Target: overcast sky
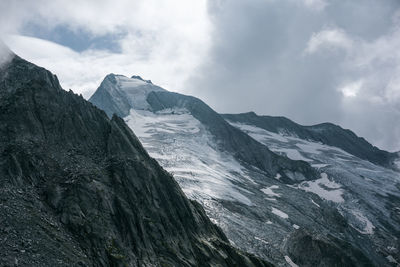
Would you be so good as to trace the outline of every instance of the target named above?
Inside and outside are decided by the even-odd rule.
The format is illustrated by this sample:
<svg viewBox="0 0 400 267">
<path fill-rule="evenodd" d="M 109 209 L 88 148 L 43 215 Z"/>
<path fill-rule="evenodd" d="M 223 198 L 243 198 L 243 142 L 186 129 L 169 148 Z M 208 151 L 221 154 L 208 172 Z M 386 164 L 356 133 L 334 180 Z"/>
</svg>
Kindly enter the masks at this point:
<svg viewBox="0 0 400 267">
<path fill-rule="evenodd" d="M 167 89 L 199 97 L 219 112 L 230 113 L 253 111 L 259 114 L 286 116 L 302 124 L 312 124 L 329 121 L 350 129 L 379 147 L 391 151 L 400 150 L 400 0 L 165 0 L 89 0 L 85 1 L 63 0 L 0 0 L 0 34 L 5 43 L 17 54 L 56 73 L 64 87 L 89 98 L 106 74 L 140 75 Z"/>
</svg>

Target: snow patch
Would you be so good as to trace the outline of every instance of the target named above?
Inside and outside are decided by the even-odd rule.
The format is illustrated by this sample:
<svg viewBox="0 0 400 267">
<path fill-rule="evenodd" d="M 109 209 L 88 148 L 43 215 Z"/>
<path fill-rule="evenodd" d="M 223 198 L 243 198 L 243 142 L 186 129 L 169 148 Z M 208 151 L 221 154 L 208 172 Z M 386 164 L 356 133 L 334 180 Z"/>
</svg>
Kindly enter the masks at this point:
<svg viewBox="0 0 400 267">
<path fill-rule="evenodd" d="M 323 168 L 331 165 L 329 164 L 312 164 L 311 166 L 318 169 Z"/>
<path fill-rule="evenodd" d="M 228 121 L 231 125 L 235 127 L 240 129 L 251 136 L 253 138 L 258 141 L 262 143 L 269 139 L 274 140 L 278 140 L 281 142 L 288 142 L 288 139 L 279 134 L 274 133 L 255 126 L 236 122 Z"/>
<path fill-rule="evenodd" d="M 315 206 L 320 207 L 320 205 L 316 203 L 312 198 L 311 201 Z"/>
<path fill-rule="evenodd" d="M 262 192 L 270 197 L 280 197 L 281 195 L 281 194 L 273 192 L 273 189 L 277 189 L 280 187 L 276 185 L 272 185 L 272 186 L 261 189 L 260 189 Z"/>
<path fill-rule="evenodd" d="M 313 154 L 320 154 L 324 147 L 322 144 L 313 142 L 303 142 L 295 145 L 300 148 L 302 151 Z"/>
<path fill-rule="evenodd" d="M 287 256 L 284 256 L 285 259 L 288 264 L 292 267 L 298 267 L 298 265 L 293 262 L 290 258 L 290 257 L 286 255 Z"/>
<path fill-rule="evenodd" d="M 314 181 L 310 181 L 304 182 L 299 185 L 299 188 L 305 191 L 314 193 L 326 200 L 335 202 L 336 203 L 340 203 L 344 202 L 344 200 L 342 196 L 345 190 L 341 189 L 341 185 L 333 181 L 330 181 L 326 173 L 322 173 L 320 179 Z"/>
<path fill-rule="evenodd" d="M 268 244 L 270 243 L 260 238 L 255 236 L 254 238 L 257 240 L 261 241 L 263 243 Z"/>
<path fill-rule="evenodd" d="M 374 229 L 375 227 L 368 218 L 363 215 L 360 211 L 351 210 L 350 212 L 354 215 L 357 220 L 358 220 L 359 224 L 355 225 L 353 225 L 354 228 L 361 233 L 364 234 L 372 235 L 374 233 Z M 361 227 L 362 227 L 362 229 L 358 229 Z"/>
<path fill-rule="evenodd" d="M 284 153 L 289 159 L 296 160 L 301 160 L 310 162 L 314 160 L 312 160 L 307 158 L 302 155 L 299 151 L 295 149 L 285 148 L 276 148 L 275 147 L 274 152 L 280 152 L 280 154 Z"/>
<path fill-rule="evenodd" d="M 273 213 L 278 216 L 284 219 L 288 219 L 289 218 L 288 214 L 287 214 L 280 210 L 273 207 L 272 208 L 272 213 Z"/>
</svg>

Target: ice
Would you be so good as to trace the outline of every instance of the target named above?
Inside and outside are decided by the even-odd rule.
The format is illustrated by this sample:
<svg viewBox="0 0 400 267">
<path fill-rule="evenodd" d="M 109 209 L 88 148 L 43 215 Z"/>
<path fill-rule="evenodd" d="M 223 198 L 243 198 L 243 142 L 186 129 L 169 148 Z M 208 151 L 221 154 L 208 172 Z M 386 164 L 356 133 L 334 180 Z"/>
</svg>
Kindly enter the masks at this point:
<svg viewBox="0 0 400 267">
<path fill-rule="evenodd" d="M 244 181 L 254 183 L 246 173 L 244 167 L 231 155 L 217 149 L 217 145 L 211 135 L 206 128 L 185 109 L 168 109 L 155 113 L 145 110 L 139 110 L 131 109 L 130 113 L 125 119 L 128 125 L 138 137 L 148 152 L 153 157 L 168 171 L 173 174 L 187 196 L 193 199 L 201 200 L 208 199 L 220 199 L 239 202 L 248 205 L 252 205 L 251 200 L 244 194 L 251 194 L 251 193 L 235 185 L 232 181 L 246 180 Z"/>
<path fill-rule="evenodd" d="M 147 97 L 150 92 L 155 91 L 166 91 L 159 87 L 141 80 L 133 78 L 129 78 L 122 75 L 116 75 L 115 77 L 117 81 L 117 85 L 126 95 L 132 106 L 136 109 L 146 110 L 150 107 L 147 101 Z"/>
<path fill-rule="evenodd" d="M 159 115 L 149 111 L 145 110 L 139 110 L 131 109 L 129 116 L 125 117 L 125 120 L 130 128 L 133 129 L 136 135 L 141 138 L 147 138 L 151 137 L 156 133 L 168 133 L 173 134 L 177 132 L 180 132 L 188 134 L 194 134 L 200 131 L 201 124 L 192 117 L 187 111 L 181 110 L 176 111 L 176 113 L 172 114 L 165 114 Z"/>
<path fill-rule="evenodd" d="M 268 244 L 270 243 L 258 237 L 254 237 L 255 239 L 261 241 L 263 243 Z"/>
<path fill-rule="evenodd" d="M 293 160 L 299 160 L 308 161 L 312 161 L 312 160 L 305 157 L 297 150 L 295 149 L 284 148 L 280 148 L 278 149 L 274 149 L 274 152 L 280 152 L 280 154 L 283 153 L 289 158 Z"/>
<path fill-rule="evenodd" d="M 330 165 L 331 164 L 312 164 L 311 166 L 318 169 L 323 168 L 324 168 Z"/>
<path fill-rule="evenodd" d="M 272 185 L 274 186 L 268 187 L 261 189 L 260 190 L 267 195 L 272 198 L 276 197 L 280 197 L 281 195 L 281 194 L 273 192 L 273 189 L 277 189 L 280 187 L 276 185 Z"/>
<path fill-rule="evenodd" d="M 285 257 L 284 257 L 287 263 L 292 267 L 298 267 L 298 265 L 293 262 L 290 258 L 290 257 L 286 255 Z"/>
<path fill-rule="evenodd" d="M 322 152 L 320 151 L 324 149 L 324 146 L 318 143 L 312 142 L 303 142 L 305 143 L 300 143 L 295 146 L 299 147 L 302 151 L 309 153 L 314 154 L 319 154 Z"/>
<path fill-rule="evenodd" d="M 133 78 L 129 78 L 125 76 L 121 75 L 116 75 L 116 77 L 119 83 L 122 88 L 130 88 L 137 87 L 142 85 L 146 85 L 149 84 L 142 80 Z"/>
<path fill-rule="evenodd" d="M 351 209 L 351 214 L 353 214 L 357 220 L 358 220 L 359 224 L 353 226 L 356 230 L 363 234 L 367 234 L 371 235 L 374 233 L 374 229 L 375 227 L 368 218 L 365 217 L 360 211 L 352 210 Z M 362 227 L 362 229 L 359 228 Z"/>
<path fill-rule="evenodd" d="M 315 206 L 320 207 L 320 205 L 315 202 L 315 201 L 311 199 L 311 201 Z"/>
<path fill-rule="evenodd" d="M 268 240 L 270 245 L 278 253 L 275 257 L 282 261 L 277 265 L 295 264 L 280 251 L 280 245 L 294 229 L 310 228 L 321 229 L 320 224 L 335 236 L 348 240 L 347 233 L 337 232 L 336 221 L 323 218 L 319 215 L 327 205 L 340 211 L 345 210 L 343 217 L 353 228 L 363 234 L 370 247 L 377 248 L 379 244 L 372 245 L 376 236 L 381 233 L 386 244 L 391 244 L 390 235 L 376 218 L 376 211 L 383 211 L 379 214 L 388 225 L 394 226 L 389 217 L 392 211 L 388 209 L 388 195 L 399 195 L 397 185 L 400 181 L 399 174 L 351 155 L 337 148 L 283 134 L 272 133 L 250 125 L 234 124 L 275 152 L 286 155 L 290 158 L 308 161 L 313 167 L 323 171 L 320 178 L 313 180 L 305 176 L 301 179 L 291 179 L 300 182 L 287 186 L 281 178 L 281 174 L 295 176 L 288 170 L 283 170 L 271 177 L 263 176 L 237 161 L 232 154 L 219 150 L 216 141 L 209 131 L 185 109 L 167 109 L 154 113 L 144 110 L 132 110 L 130 115 L 125 118 L 148 152 L 168 171 L 172 173 L 187 196 L 200 202 L 210 217 L 227 233 L 228 238 L 234 240 L 241 249 L 250 241 L 260 247 Z M 246 209 L 257 214 L 272 213 L 270 218 L 274 222 L 267 220 L 254 220 L 247 216 Z M 236 207 L 231 211 L 226 207 Z M 318 200 L 317 195 L 324 201 Z"/>
<path fill-rule="evenodd" d="M 301 183 L 299 186 L 300 189 L 317 194 L 319 196 L 323 199 L 335 202 L 336 203 L 340 203 L 344 202 L 344 200 L 342 196 L 344 192 L 342 188 L 341 190 L 341 185 L 333 181 L 329 180 L 327 175 L 326 173 L 322 173 L 320 179 L 313 181 L 309 181 Z"/>
<path fill-rule="evenodd" d="M 231 125 L 240 129 L 248 134 L 256 140 L 262 143 L 266 139 L 271 139 L 278 140 L 282 142 L 286 142 L 289 140 L 288 139 L 278 134 L 264 130 L 264 129 L 250 125 L 234 122 L 228 121 Z"/>
<path fill-rule="evenodd" d="M 273 213 L 278 216 L 284 219 L 288 219 L 289 218 L 288 214 L 287 214 L 280 210 L 276 208 L 272 207 L 272 213 Z"/>
</svg>

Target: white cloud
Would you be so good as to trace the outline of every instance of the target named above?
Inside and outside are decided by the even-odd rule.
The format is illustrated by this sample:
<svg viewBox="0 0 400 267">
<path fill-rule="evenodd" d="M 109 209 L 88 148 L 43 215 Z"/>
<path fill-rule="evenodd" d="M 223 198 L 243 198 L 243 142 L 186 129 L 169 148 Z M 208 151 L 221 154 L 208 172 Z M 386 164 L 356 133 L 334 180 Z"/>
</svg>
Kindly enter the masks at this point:
<svg viewBox="0 0 400 267">
<path fill-rule="evenodd" d="M 343 50 L 345 56 L 339 67 L 343 73 L 343 79 L 352 80 L 337 87 L 343 97 L 342 107 L 344 115 L 341 122 L 346 127 L 350 127 L 359 131 L 376 145 L 392 151 L 400 149 L 400 140 L 395 133 L 400 133 L 400 125 L 394 122 L 400 121 L 400 26 L 395 24 L 388 32 L 373 40 L 366 40 L 361 38 L 349 36 L 344 30 L 340 29 L 323 30 L 312 35 L 305 50 L 306 54 L 311 55 L 323 49 L 330 49 L 339 48 Z"/>
<path fill-rule="evenodd" d="M 305 5 L 310 8 L 319 11 L 324 9 L 328 4 L 325 0 L 303 0 L 304 5 Z"/>
<path fill-rule="evenodd" d="M 321 49 L 325 48 L 332 49 L 337 48 L 341 48 L 347 50 L 351 49 L 353 46 L 353 41 L 343 30 L 336 28 L 331 29 L 323 30 L 317 33 L 313 33 L 313 34 L 308 42 L 307 47 L 305 51 L 310 54 L 316 52 Z"/>
<path fill-rule="evenodd" d="M 339 91 L 341 91 L 343 95 L 344 96 L 349 98 L 356 97 L 360 90 L 364 81 L 360 80 L 358 81 L 352 82 L 347 84 L 340 88 L 339 87 Z"/>
<path fill-rule="evenodd" d="M 12 47 L 14 52 L 24 58 L 34 63 L 47 68 L 58 76 L 61 83 L 64 89 L 71 89 L 77 93 L 82 93 L 84 97 L 88 98 L 99 85 L 104 76 L 111 72 L 130 76 L 136 74 L 142 75 L 145 78 L 151 79 L 156 83 L 166 88 L 173 90 L 179 90 L 185 79 L 196 66 L 198 62 L 195 55 L 185 54 L 185 51 L 178 51 L 175 58 L 170 58 L 166 51 L 160 50 L 152 53 L 147 57 L 142 57 L 140 53 L 128 52 L 120 54 L 99 50 L 87 50 L 79 53 L 61 45 L 48 41 L 36 38 L 23 36 L 14 35 L 6 37 L 5 41 L 9 47 Z"/>
<path fill-rule="evenodd" d="M 87 97 L 91 94 L 105 74 L 112 72 L 128 75 L 138 74 L 153 80 L 168 89 L 182 91 L 184 81 L 195 69 L 206 56 L 210 43 L 210 23 L 208 17 L 206 0 L 124 0 L 120 1 L 102 0 L 79 1 L 75 0 L 25 0 L 17 1 L 5 0 L 0 2 L 0 33 L 12 33 L 5 40 L 12 50 L 21 56 L 52 71 L 58 75 L 63 86 Z M 124 33 L 122 39 L 116 40 L 122 49 L 120 54 L 91 49 L 78 53 L 67 48 L 47 41 L 19 35 L 20 29 L 27 23 L 33 23 L 42 27 L 52 28 L 58 26 L 66 27 L 72 30 L 83 30 L 94 36 L 100 36 L 111 33 L 119 32 Z"/>
<path fill-rule="evenodd" d="M 10 61 L 11 58 L 12 60 L 12 53 L 4 43 L 0 39 L 0 67 L 4 64 Z"/>
<path fill-rule="evenodd" d="M 64 88 L 73 90 L 88 97 L 106 74 L 112 72 L 128 75 L 139 74 L 168 89 L 186 92 L 192 91 L 197 96 L 205 96 L 206 102 L 221 110 L 231 108 L 230 112 L 253 110 L 263 113 L 288 116 L 302 123 L 310 124 L 322 121 L 331 121 L 353 130 L 376 145 L 392 150 L 400 148 L 400 128 L 393 121 L 400 121 L 400 11 L 396 11 L 400 6 L 393 0 L 388 3 L 377 0 L 369 1 L 371 5 L 364 5 L 359 1 L 301 0 L 253 0 L 249 1 L 203 0 L 38 0 L 0 0 L 0 35 L 6 33 L 14 35 L 7 40 L 13 50 L 25 58 L 52 71 L 58 75 Z M 74 31 L 78 34 L 82 31 L 93 36 L 123 36 L 114 41 L 121 46 L 121 54 L 91 49 L 79 53 L 47 41 L 20 36 L 25 24 L 33 24 L 42 29 L 52 29 L 58 26 Z M 198 74 L 199 78 L 186 80 Z M 241 101 L 245 96 L 248 101 Z"/>
</svg>

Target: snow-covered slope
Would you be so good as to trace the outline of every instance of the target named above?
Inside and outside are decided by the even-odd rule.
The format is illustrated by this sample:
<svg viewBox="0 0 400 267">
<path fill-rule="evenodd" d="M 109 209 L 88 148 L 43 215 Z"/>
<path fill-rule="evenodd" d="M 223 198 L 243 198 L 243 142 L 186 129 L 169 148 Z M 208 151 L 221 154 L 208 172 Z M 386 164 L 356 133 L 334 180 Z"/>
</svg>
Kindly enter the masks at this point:
<svg viewBox="0 0 400 267">
<path fill-rule="evenodd" d="M 107 111 L 121 115 L 140 140 L 148 152 L 167 170 L 172 173 L 187 196 L 201 203 L 210 218 L 223 229 L 228 238 L 238 247 L 265 258 L 281 266 L 332 266 L 336 264 L 364 266 L 370 264 L 383 266 L 391 264 L 389 260 L 400 261 L 397 256 L 399 245 L 398 237 L 400 232 L 399 221 L 400 213 L 399 174 L 351 155 L 341 149 L 287 135 L 270 132 L 250 124 L 236 123 L 228 124 L 206 105 L 197 99 L 168 92 L 148 83 L 144 92 L 141 79 L 133 79 L 114 75 L 108 76 L 91 99 L 99 107 Z M 277 156 L 268 150 L 263 144 L 282 156 Z M 315 168 L 315 173 L 309 170 L 307 162 Z M 114 94 L 115 87 L 119 93 Z M 121 84 L 130 86 L 114 86 Z"/>
<path fill-rule="evenodd" d="M 352 227 L 374 244 L 379 252 L 383 254 L 388 253 L 390 255 L 398 253 L 399 246 L 400 214 L 400 174 L 390 169 L 385 168 L 354 156 L 338 148 L 307 140 L 283 133 L 278 134 L 264 130 L 253 125 L 231 122 L 232 125 L 242 130 L 260 142 L 266 145 L 273 151 L 293 159 L 301 159 L 309 162 L 312 166 L 321 170 L 321 178 L 317 180 L 302 182 L 293 187 L 318 195 L 321 199 L 335 203 L 336 208 Z"/>
<path fill-rule="evenodd" d="M 308 126 L 304 126 L 296 123 L 284 117 L 264 116 L 260 116 L 253 112 L 247 112 L 249 113 L 233 114 L 227 114 L 221 115 L 226 119 L 233 122 L 249 124 L 255 126 L 273 133 L 281 134 L 283 133 L 296 136 L 302 139 L 311 140 L 339 148 L 359 158 L 367 160 L 375 164 L 395 169 L 397 169 L 393 161 L 399 156 L 395 153 L 391 153 L 380 149 L 370 144 L 368 141 L 361 137 L 359 137 L 352 131 L 331 123 L 324 123 Z"/>
</svg>

